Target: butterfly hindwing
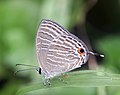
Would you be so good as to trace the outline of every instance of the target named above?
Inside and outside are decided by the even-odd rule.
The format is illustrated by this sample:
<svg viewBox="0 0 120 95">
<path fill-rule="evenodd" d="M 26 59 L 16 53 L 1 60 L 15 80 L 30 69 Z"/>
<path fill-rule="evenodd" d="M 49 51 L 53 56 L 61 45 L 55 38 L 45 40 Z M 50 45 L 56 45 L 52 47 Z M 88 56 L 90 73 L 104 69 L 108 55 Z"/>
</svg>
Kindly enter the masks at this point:
<svg viewBox="0 0 120 95">
<path fill-rule="evenodd" d="M 36 42 L 36 46 L 37 56 L 41 70 L 45 77 L 47 77 L 47 78 L 56 76 L 58 74 L 69 71 L 76 68 L 81 66 L 82 59 L 79 55 L 77 51 L 78 48 L 86 48 L 85 44 L 75 36 L 68 32 L 68 31 L 58 24 L 57 23 L 50 20 L 42 20 L 42 22 L 41 22 L 37 33 Z"/>
</svg>

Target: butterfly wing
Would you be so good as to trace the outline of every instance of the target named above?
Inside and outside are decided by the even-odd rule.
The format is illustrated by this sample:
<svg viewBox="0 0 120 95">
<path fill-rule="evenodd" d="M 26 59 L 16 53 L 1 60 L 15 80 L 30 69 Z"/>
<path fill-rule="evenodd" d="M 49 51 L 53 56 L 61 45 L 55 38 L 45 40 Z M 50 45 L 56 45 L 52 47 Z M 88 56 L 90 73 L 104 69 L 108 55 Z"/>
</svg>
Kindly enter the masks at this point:
<svg viewBox="0 0 120 95">
<path fill-rule="evenodd" d="M 75 36 L 70 33 L 61 26 L 57 24 L 57 23 L 50 20 L 42 20 L 42 22 L 41 22 L 37 33 L 36 42 L 36 46 L 37 56 L 41 70 L 44 76 L 47 78 L 53 77 L 64 72 L 66 72 L 81 66 L 81 65 L 83 61 L 81 57 L 79 55 L 77 51 L 77 49 L 81 47 L 86 48 L 85 44 Z"/>
</svg>

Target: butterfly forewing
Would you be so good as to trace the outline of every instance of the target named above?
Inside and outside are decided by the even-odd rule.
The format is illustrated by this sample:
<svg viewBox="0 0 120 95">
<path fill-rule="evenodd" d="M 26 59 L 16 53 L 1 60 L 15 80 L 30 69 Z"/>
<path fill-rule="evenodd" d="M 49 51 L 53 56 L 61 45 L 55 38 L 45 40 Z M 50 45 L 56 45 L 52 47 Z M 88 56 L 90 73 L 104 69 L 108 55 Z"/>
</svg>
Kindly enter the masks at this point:
<svg viewBox="0 0 120 95">
<path fill-rule="evenodd" d="M 36 42 L 36 46 L 37 56 L 42 73 L 45 78 L 48 78 L 53 77 L 64 72 L 66 72 L 81 66 L 84 61 L 82 57 L 79 56 L 78 51 L 77 53 L 78 48 L 85 48 L 83 49 L 87 52 L 88 50 L 85 44 L 75 36 L 70 33 L 61 26 L 57 24 L 57 23 L 50 20 L 42 20 L 42 22 L 41 22 L 37 33 Z M 86 59 L 87 61 L 87 56 Z"/>
</svg>

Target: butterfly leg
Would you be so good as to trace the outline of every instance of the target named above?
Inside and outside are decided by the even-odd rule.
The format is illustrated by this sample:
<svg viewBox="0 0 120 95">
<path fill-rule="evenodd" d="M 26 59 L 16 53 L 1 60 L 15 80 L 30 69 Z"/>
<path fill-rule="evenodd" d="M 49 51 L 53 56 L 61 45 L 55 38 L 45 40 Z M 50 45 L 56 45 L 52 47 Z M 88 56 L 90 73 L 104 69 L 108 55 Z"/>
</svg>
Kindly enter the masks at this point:
<svg viewBox="0 0 120 95">
<path fill-rule="evenodd" d="M 68 83 L 63 79 L 68 78 L 68 75 L 66 74 L 61 74 L 61 77 L 59 77 L 59 80 L 66 84 Z"/>
<path fill-rule="evenodd" d="M 51 86 L 50 79 L 49 77 L 48 79 L 48 75 L 47 77 L 45 71 L 42 70 L 43 69 L 38 69 L 40 70 L 39 72 L 41 73 L 43 81 L 43 85 L 47 87 L 50 87 Z"/>
<path fill-rule="evenodd" d="M 43 85 L 47 87 L 50 87 L 51 86 L 50 79 L 46 78 L 48 79 L 44 79 Z"/>
</svg>

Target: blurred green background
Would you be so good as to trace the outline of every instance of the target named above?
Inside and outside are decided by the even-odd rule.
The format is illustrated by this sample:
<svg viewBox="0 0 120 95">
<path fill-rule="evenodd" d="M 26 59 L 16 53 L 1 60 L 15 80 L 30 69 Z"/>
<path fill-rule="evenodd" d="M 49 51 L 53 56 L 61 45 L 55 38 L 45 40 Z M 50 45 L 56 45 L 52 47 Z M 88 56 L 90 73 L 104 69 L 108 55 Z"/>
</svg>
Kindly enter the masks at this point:
<svg viewBox="0 0 120 95">
<path fill-rule="evenodd" d="M 15 64 L 27 64 L 38 65 L 36 58 L 35 47 L 35 40 L 37 29 L 41 19 L 50 19 L 57 22 L 66 28 L 81 39 L 88 43 L 88 47 L 92 47 L 93 51 L 105 54 L 105 58 L 96 57 L 98 67 L 104 68 L 106 70 L 116 73 L 120 74 L 120 0 L 0 0 L 0 95 L 14 95 L 19 90 L 22 85 L 26 85 L 32 82 L 37 80 L 41 80 L 36 72 L 37 71 L 30 71 L 22 72 L 14 76 L 15 71 L 23 68 L 22 66 L 16 67 Z M 62 88 L 42 90 L 41 92 L 37 91 L 36 92 L 32 91 L 28 95 L 68 95 L 66 94 L 72 95 L 74 94 L 77 95 L 120 95 L 120 87 L 112 87 L 92 88 L 88 87 L 84 88 L 80 87 L 71 88 Z M 88 64 L 85 65 L 81 68 L 89 69 Z M 92 68 L 95 69 L 97 68 Z"/>
</svg>

